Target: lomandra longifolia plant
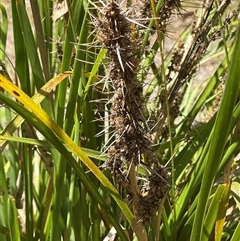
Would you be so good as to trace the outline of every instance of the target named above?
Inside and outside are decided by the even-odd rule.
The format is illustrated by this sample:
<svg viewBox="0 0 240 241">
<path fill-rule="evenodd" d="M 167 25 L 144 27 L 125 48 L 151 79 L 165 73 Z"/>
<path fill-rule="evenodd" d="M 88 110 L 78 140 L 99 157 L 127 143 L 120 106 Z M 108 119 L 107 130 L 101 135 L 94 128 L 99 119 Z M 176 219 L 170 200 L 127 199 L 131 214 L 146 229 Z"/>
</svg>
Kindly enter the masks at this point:
<svg viewBox="0 0 240 241">
<path fill-rule="evenodd" d="M 240 226 L 239 219 L 239 163 L 237 155 L 240 149 L 239 134 L 240 107 L 239 102 L 240 35 L 238 34 L 240 5 L 238 1 L 214 0 L 183 1 L 179 0 L 37 0 L 26 0 L 11 1 L 3 0 L 0 4 L 0 35 L 0 61 L 0 240 L 44 240 L 78 240 L 185 241 L 207 241 L 212 240 L 239 241 Z M 12 11 L 14 54 L 9 58 L 13 63 L 9 69 L 5 52 L 9 50 L 6 38 L 10 23 L 6 9 L 10 6 Z M 28 10 L 33 12 L 31 17 Z"/>
<path fill-rule="evenodd" d="M 149 47 L 154 52 L 158 47 L 162 53 L 163 36 L 168 34 L 167 27 L 173 14 L 181 15 L 182 6 L 180 1 L 159 1 L 158 3 L 145 1 L 127 7 L 121 2 L 111 0 L 109 1 L 102 1 L 95 6 L 98 13 L 93 19 L 98 41 L 107 49 L 107 65 L 105 66 L 107 77 L 105 78 L 108 83 L 111 98 L 108 104 L 110 114 L 108 131 L 112 133 L 111 141 L 107 149 L 108 159 L 106 166 L 110 168 L 114 183 L 125 190 L 125 195 L 131 204 L 135 219 L 140 228 L 151 222 L 158 209 L 161 200 L 166 199 L 169 182 L 169 175 L 166 169 L 162 164 L 162 157 L 153 146 L 160 140 L 169 140 L 176 119 L 180 114 L 180 104 L 183 99 L 183 88 L 196 72 L 197 65 L 206 53 L 209 44 L 219 38 L 223 29 L 237 16 L 238 10 L 227 16 L 220 29 L 211 30 L 213 25 L 229 5 L 230 1 L 223 1 L 216 6 L 216 10 L 210 19 L 207 18 L 214 7 L 210 1 L 204 1 L 202 6 L 203 12 L 201 19 L 197 19 L 192 23 L 190 41 L 186 47 L 181 41 L 173 52 L 172 57 L 168 65 L 168 69 L 165 69 L 165 56 L 160 52 L 161 65 L 158 70 L 145 65 L 146 61 L 151 64 L 154 57 L 148 51 Z M 157 114 L 150 117 L 146 112 L 147 107 L 143 90 L 147 82 L 151 79 L 149 71 L 159 76 L 156 99 Z M 149 174 L 141 178 L 137 170 L 143 163 Z M 191 129 L 192 121 L 188 122 L 188 128 Z"/>
</svg>

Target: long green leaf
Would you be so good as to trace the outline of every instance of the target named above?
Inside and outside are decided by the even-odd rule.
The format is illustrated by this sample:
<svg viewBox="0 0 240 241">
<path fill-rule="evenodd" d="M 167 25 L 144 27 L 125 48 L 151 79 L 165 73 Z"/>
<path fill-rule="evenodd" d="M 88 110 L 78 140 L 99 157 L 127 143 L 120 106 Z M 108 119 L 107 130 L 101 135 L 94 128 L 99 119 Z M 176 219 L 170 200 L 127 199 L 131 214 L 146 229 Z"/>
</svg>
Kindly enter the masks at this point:
<svg viewBox="0 0 240 241">
<path fill-rule="evenodd" d="M 0 142 L 1 140 L 15 142 L 19 143 L 23 143 L 32 145 L 41 146 L 49 148 L 54 148 L 54 146 L 50 143 L 48 141 L 35 139 L 29 138 L 20 137 L 6 136 L 0 135 Z M 82 147 L 81 149 L 86 153 L 89 157 L 104 161 L 106 161 L 108 156 L 101 154 L 101 152 L 91 149 Z"/>
<path fill-rule="evenodd" d="M 239 241 L 240 239 L 240 222 L 238 222 L 238 224 L 233 234 L 232 233 L 231 241 Z"/>
<path fill-rule="evenodd" d="M 223 185 L 219 185 L 214 195 L 207 214 L 206 217 L 204 224 L 204 233 L 202 239 L 202 241 L 206 241 L 209 240 L 210 235 L 213 228 L 215 222 L 217 218 L 217 213 L 219 209 L 219 200 L 222 198 L 224 191 L 225 186 Z"/>
<path fill-rule="evenodd" d="M 9 223 L 9 227 L 11 239 L 13 241 L 21 241 L 20 231 L 18 218 L 16 206 L 15 207 L 15 202 L 14 198 L 10 197 L 8 200 L 8 205 Z"/>
<path fill-rule="evenodd" d="M 29 19 L 26 11 L 24 2 L 21 0 L 17 1 L 16 0 L 16 4 L 19 18 L 23 36 L 24 41 L 28 55 L 29 60 L 32 68 L 35 84 L 37 88 L 38 89 L 39 89 L 45 84 L 45 80 L 39 58 L 37 50 L 37 47 L 34 38 L 33 33 Z"/>
<path fill-rule="evenodd" d="M 4 6 L 0 2 L 0 9 L 1 13 L 0 22 L 0 60 L 4 60 L 5 58 L 6 41 L 7 39 L 8 22 L 8 19 L 7 12 Z"/>
</svg>

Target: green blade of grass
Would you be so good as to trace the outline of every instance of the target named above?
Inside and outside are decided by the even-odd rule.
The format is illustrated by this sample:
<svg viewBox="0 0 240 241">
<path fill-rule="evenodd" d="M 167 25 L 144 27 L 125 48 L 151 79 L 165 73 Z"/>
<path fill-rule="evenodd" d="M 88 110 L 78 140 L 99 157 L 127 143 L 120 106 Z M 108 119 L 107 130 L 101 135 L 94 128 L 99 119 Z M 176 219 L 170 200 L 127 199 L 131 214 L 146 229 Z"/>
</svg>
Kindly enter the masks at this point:
<svg viewBox="0 0 240 241">
<path fill-rule="evenodd" d="M 50 71 L 49 56 L 47 51 L 46 44 L 47 44 L 44 38 L 44 32 L 42 26 L 41 19 L 38 2 L 31 0 L 30 1 L 33 14 L 34 23 L 36 32 L 36 36 L 37 36 L 40 55 L 43 68 L 44 75 L 46 80 L 50 79 Z M 49 11 L 52 8 L 49 8 L 47 12 L 46 10 L 46 13 L 50 14 Z M 53 19 L 50 17 L 48 18 L 44 18 L 45 21 L 47 21 L 47 19 Z M 51 36 L 49 33 L 48 36 Z"/>
<path fill-rule="evenodd" d="M 209 207 L 209 209 L 205 219 L 204 226 L 203 228 L 204 232 L 202 239 L 202 241 L 206 241 L 209 240 L 211 232 L 214 226 L 214 224 L 216 220 L 219 207 L 219 200 L 222 198 L 224 191 L 225 186 L 223 185 L 219 185 L 221 186 L 218 186 L 216 191 L 214 195 L 211 203 Z"/>
<path fill-rule="evenodd" d="M 20 81 L 22 90 L 24 90 L 27 94 L 32 95 L 33 93 L 33 89 L 35 88 L 33 84 L 30 80 L 29 59 L 28 61 L 26 46 L 25 46 L 22 32 L 20 24 L 19 17 L 17 11 L 17 3 L 15 0 L 11 0 L 12 12 L 13 27 L 14 43 L 15 61 L 15 65 L 16 73 Z"/>
<path fill-rule="evenodd" d="M 92 84 L 92 82 L 97 73 L 99 69 L 99 67 L 102 62 L 102 61 L 105 57 L 107 50 L 102 48 L 99 53 L 95 61 L 92 69 L 88 77 L 88 81 L 85 88 L 84 93 L 84 100 L 86 99 L 88 92 L 89 89 Z"/>
<path fill-rule="evenodd" d="M 1 13 L 0 22 L 1 23 L 0 26 L 0 60 L 4 60 L 5 58 L 6 41 L 7 39 L 8 22 L 8 19 L 7 12 L 4 6 L 0 2 L 0 9 Z"/>
<path fill-rule="evenodd" d="M 29 138 L 20 137 L 6 136 L 0 135 L 0 141 L 2 140 L 14 142 L 28 144 L 32 145 L 41 146 L 48 148 L 54 148 L 54 146 L 50 143 L 48 141 L 35 139 Z M 98 151 L 92 149 L 81 147 L 81 148 L 89 157 L 104 161 L 108 160 L 106 155 L 102 155 L 102 153 Z"/>
<path fill-rule="evenodd" d="M 0 155 L 0 189 L 1 203 L 4 204 L 0 206 L 0 213 L 3 215 L 0 215 L 0 222 L 1 226 L 3 226 L 7 227 L 8 221 L 8 185 L 6 177 L 6 174 L 4 166 L 4 159 L 2 155 Z M 1 238 L 1 234 L 0 236 Z"/>
<path fill-rule="evenodd" d="M 19 224 L 18 218 L 17 211 L 15 204 L 15 202 L 14 198 L 10 197 L 8 200 L 8 205 L 9 223 L 9 227 L 11 239 L 13 241 L 21 241 L 21 238 Z"/>
<path fill-rule="evenodd" d="M 24 180 L 25 202 L 25 207 L 27 211 L 26 216 L 26 236 L 27 240 L 32 241 L 33 241 L 34 231 L 34 223 L 33 216 L 34 218 L 33 207 L 33 173 L 32 156 L 31 151 L 29 151 L 28 147 L 26 144 L 22 144 L 22 153 L 24 169 Z"/>
<path fill-rule="evenodd" d="M 45 80 L 39 58 L 37 50 L 37 47 L 34 38 L 33 33 L 26 10 L 24 2 L 20 0 L 16 2 L 16 4 L 17 10 L 23 35 L 24 43 L 25 44 L 28 56 L 32 69 L 34 78 L 34 82 L 37 89 L 39 89 L 45 84 Z"/>
<path fill-rule="evenodd" d="M 238 224 L 233 234 L 232 235 L 231 240 L 229 241 L 239 241 L 240 239 L 240 222 L 238 222 Z"/>
</svg>

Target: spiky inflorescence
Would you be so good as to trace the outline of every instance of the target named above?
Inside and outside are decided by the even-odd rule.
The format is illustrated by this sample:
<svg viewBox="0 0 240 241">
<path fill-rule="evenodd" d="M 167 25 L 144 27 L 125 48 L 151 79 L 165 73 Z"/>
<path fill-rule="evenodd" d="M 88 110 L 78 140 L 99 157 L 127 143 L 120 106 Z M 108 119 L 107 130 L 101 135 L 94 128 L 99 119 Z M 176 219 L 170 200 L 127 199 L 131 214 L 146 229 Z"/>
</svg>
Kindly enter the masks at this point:
<svg viewBox="0 0 240 241">
<path fill-rule="evenodd" d="M 139 68 L 139 59 L 137 56 L 137 52 L 138 40 L 133 38 L 133 33 L 134 27 L 121 12 L 118 5 L 115 1 L 111 1 L 107 6 L 105 16 L 102 20 L 101 23 L 100 35 L 106 47 L 107 47 L 110 60 L 110 76 L 114 89 L 114 94 L 111 101 L 112 105 L 111 107 L 110 126 L 115 129 L 115 141 L 109 151 L 109 165 L 118 172 L 114 166 L 119 166 L 118 163 L 121 163 L 120 168 L 125 164 L 129 164 L 138 165 L 141 158 L 141 154 L 152 151 L 150 146 L 150 142 L 144 134 L 142 124 L 144 117 L 142 113 L 143 103 L 141 83 L 137 80 L 136 75 Z"/>
<path fill-rule="evenodd" d="M 144 223 L 150 221 L 152 217 L 155 213 L 159 203 L 159 200 L 165 196 L 166 195 L 167 187 L 166 178 L 167 180 L 168 175 L 165 168 L 161 166 L 159 166 L 155 171 L 155 172 L 150 175 L 148 183 L 146 187 L 146 193 L 145 193 L 140 197 L 140 201 L 141 205 L 139 207 L 138 213 L 140 213 L 140 217 L 141 216 Z"/>
<path fill-rule="evenodd" d="M 131 179 L 128 175 L 131 168 L 135 169 L 136 166 L 140 164 L 143 156 L 147 157 L 149 167 L 158 167 L 158 162 L 157 157 L 151 146 L 151 142 L 147 137 L 144 127 L 143 104 L 142 85 L 137 78 L 137 73 L 139 69 L 140 58 L 138 56 L 138 50 L 139 42 L 137 28 L 121 11 L 118 4 L 112 0 L 105 6 L 104 16 L 99 21 L 99 37 L 108 50 L 109 62 L 109 74 L 112 85 L 114 89 L 114 94 L 111 100 L 110 126 L 114 129 L 114 141 L 109 149 L 108 154 L 109 158 L 107 167 L 111 168 L 115 181 L 127 188 L 130 197 L 145 201 L 139 201 L 135 202 L 141 205 L 134 208 L 136 213 L 144 223 L 150 219 L 143 217 L 148 209 L 146 204 L 153 200 L 151 195 L 151 190 L 148 191 L 149 195 L 143 196 L 137 186 L 132 183 L 137 183 L 135 175 L 135 180 Z M 155 187 L 160 187 L 165 190 L 166 184 L 155 182 L 149 186 L 155 191 Z M 154 203 L 158 202 L 162 195 L 156 195 Z M 151 212 L 151 218 L 154 213 L 152 207 Z M 166 174 L 161 178 L 166 179 Z M 166 193 L 163 190 L 161 193 Z"/>
<path fill-rule="evenodd" d="M 178 14 L 180 13 L 181 5 L 181 1 L 179 0 L 167 0 L 163 1 L 160 9 L 156 9 L 156 12 L 159 24 L 159 28 L 162 33 L 166 33 L 166 28 L 173 14 Z M 147 0 L 142 0 L 143 4 L 143 5 L 140 10 L 141 15 L 142 19 L 141 20 L 141 24 L 145 25 L 147 28 L 149 24 L 152 16 L 152 10 L 151 1 Z M 156 8 L 157 6 L 159 1 L 155 0 L 154 2 L 155 6 Z M 155 27 L 153 24 L 152 28 L 155 29 Z M 154 33 L 154 31 L 151 31 L 151 33 Z"/>
</svg>

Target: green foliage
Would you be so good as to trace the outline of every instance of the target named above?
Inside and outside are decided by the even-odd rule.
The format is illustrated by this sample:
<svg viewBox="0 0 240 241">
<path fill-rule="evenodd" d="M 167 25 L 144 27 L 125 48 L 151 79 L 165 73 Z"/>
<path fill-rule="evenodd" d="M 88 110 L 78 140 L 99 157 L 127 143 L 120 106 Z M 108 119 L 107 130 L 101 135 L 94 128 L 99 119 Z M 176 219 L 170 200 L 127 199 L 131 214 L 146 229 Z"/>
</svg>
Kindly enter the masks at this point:
<svg viewBox="0 0 240 241">
<path fill-rule="evenodd" d="M 101 6 L 101 2 L 72 0 L 60 1 L 43 0 L 35 1 L 13 1 L 0 3 L 0 184 L 0 241 L 19 240 L 77 240 L 103 240 L 110 231 L 114 233 L 114 227 L 120 240 L 146 240 L 139 230 L 136 221 L 136 212 L 126 198 L 126 190 L 116 182 L 110 171 L 106 167 L 107 151 L 114 141 L 111 137 L 112 129 L 108 129 L 109 123 L 109 110 L 113 89 L 112 84 L 108 80 L 110 72 L 108 50 L 101 44 L 101 19 L 105 10 Z M 146 107 L 144 129 L 147 125 L 146 134 L 154 144 L 159 162 L 169 170 L 168 189 L 167 194 L 161 200 L 158 210 L 150 223 L 143 224 L 148 240 L 192 240 L 217 240 L 236 241 L 240 239 L 239 234 L 240 203 L 239 156 L 240 145 L 239 130 L 240 108 L 239 102 L 240 84 L 239 72 L 240 64 L 240 35 L 237 17 L 240 11 L 236 4 L 231 5 L 226 1 L 216 1 L 203 8 L 195 2 L 189 7 L 187 2 L 173 1 L 159 1 L 157 5 L 152 1 L 146 1 L 144 21 L 140 19 L 132 20 L 132 36 L 136 41 L 135 51 L 141 58 L 140 67 L 136 70 L 138 80 L 143 86 L 143 102 Z M 165 50 L 166 43 L 170 41 L 173 10 L 185 16 L 195 5 L 195 25 L 186 24 L 177 37 L 169 51 Z M 152 169 L 148 165 L 147 156 L 140 156 L 141 164 L 136 171 L 139 185 L 144 185 Z M 7 37 L 10 32 L 10 26 L 13 31 L 13 45 L 9 44 Z M 203 75 L 210 63 L 216 68 Z M 7 6 L 13 11 L 7 11 Z M 123 9 L 122 13 L 129 13 Z"/>
</svg>

